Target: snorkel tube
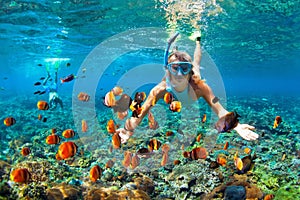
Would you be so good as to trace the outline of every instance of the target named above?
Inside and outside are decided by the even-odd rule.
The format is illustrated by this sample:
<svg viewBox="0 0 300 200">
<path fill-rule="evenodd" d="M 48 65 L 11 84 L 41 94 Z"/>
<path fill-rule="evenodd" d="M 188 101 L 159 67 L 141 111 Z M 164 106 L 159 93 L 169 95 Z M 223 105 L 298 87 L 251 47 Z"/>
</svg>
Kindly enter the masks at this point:
<svg viewBox="0 0 300 200">
<path fill-rule="evenodd" d="M 164 68 L 167 69 L 168 62 L 169 50 L 171 45 L 175 40 L 178 37 L 179 33 L 180 32 L 176 32 L 172 37 L 168 39 L 167 44 L 167 46 L 164 53 Z M 166 77 L 166 85 L 167 83 L 166 89 L 169 93 L 172 89 L 170 81 L 168 77 Z"/>
<path fill-rule="evenodd" d="M 167 46 L 164 53 L 164 67 L 166 68 L 168 64 L 168 62 L 169 50 L 171 45 L 175 40 L 178 36 L 179 34 L 179 32 L 176 32 L 172 37 L 168 39 L 167 44 Z"/>
</svg>

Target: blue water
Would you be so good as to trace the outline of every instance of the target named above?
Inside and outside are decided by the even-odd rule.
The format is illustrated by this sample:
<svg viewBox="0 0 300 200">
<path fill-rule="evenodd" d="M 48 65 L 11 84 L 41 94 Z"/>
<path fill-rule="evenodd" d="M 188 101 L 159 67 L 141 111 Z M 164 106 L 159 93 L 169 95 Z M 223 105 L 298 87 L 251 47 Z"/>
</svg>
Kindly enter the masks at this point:
<svg viewBox="0 0 300 200">
<path fill-rule="evenodd" d="M 174 4 L 162 3 L 158 1 L 62 1 L 2 1 L 0 15 L 1 73 L 0 88 L 1 95 L 16 94 L 31 94 L 33 90 L 32 85 L 39 77 L 45 75 L 45 68 L 36 66 L 46 58 L 70 58 L 71 67 L 61 67 L 58 73 L 60 77 L 73 73 L 78 73 L 79 68 L 89 53 L 100 43 L 117 34 L 138 28 L 153 27 L 164 30 L 178 31 L 183 35 L 189 36 L 195 28 L 190 22 L 195 18 L 191 15 L 177 22 L 177 27 L 172 29 L 167 19 L 168 10 Z M 299 35 L 300 25 L 299 1 L 265 1 L 261 2 L 244 0 L 236 1 L 227 1 L 217 2 L 217 6 L 208 4 L 207 2 L 201 18 L 197 23 L 201 25 L 202 35 L 202 45 L 216 64 L 221 75 L 228 94 L 259 95 L 275 94 L 280 95 L 299 95 L 299 82 L 300 72 L 299 63 L 300 39 Z M 138 55 L 135 60 L 162 62 L 163 53 L 157 53 L 155 59 L 152 55 L 146 56 Z M 61 92 L 69 92 L 73 87 L 69 85 L 61 87 Z M 123 66 L 129 66 L 130 59 L 123 59 Z M 217 7 L 223 10 L 215 14 L 211 14 Z M 166 42 L 167 36 L 161 40 Z"/>
<path fill-rule="evenodd" d="M 191 187 L 209 187 L 209 192 L 232 177 L 236 170 L 232 158 L 237 151 L 242 155 L 244 146 L 251 147 L 259 158 L 250 177 L 251 185 L 257 185 L 265 194 L 274 193 L 288 185 L 286 191 L 299 191 L 299 165 L 300 55 L 300 0 L 219 0 L 187 1 L 173 0 L 116 0 L 112 1 L 98 0 L 6 0 L 0 2 L 0 101 L 1 121 L 12 115 L 17 121 L 15 125 L 8 127 L 2 124 L 0 138 L 1 175 L 0 196 L 8 196 L 3 191 L 3 183 L 9 182 L 9 175 L 12 167 L 26 166 L 27 163 L 44 161 L 50 165 L 44 170 L 29 168 L 33 171 L 49 172 L 49 183 L 43 185 L 49 189 L 57 183 L 65 182 L 73 185 L 76 180 L 86 194 L 90 182 L 88 178 L 90 168 L 95 164 L 105 165 L 108 159 L 116 159 L 116 163 L 112 170 L 115 176 L 123 174 L 124 168 L 122 164 L 124 150 L 129 150 L 135 153 L 140 147 L 146 147 L 150 139 L 157 138 L 171 146 L 169 168 L 176 158 L 185 162 L 176 169 L 191 167 L 196 172 L 187 173 L 197 175 L 188 185 L 196 180 Z M 255 141 L 245 141 L 235 133 L 214 134 L 213 127 L 217 119 L 205 101 L 201 99 L 194 105 L 184 107 L 180 113 L 171 113 L 163 101 L 151 108 L 161 128 L 150 131 L 146 117 L 141 123 L 131 140 L 120 148 L 111 150 L 112 135 L 106 132 L 106 122 L 112 118 L 123 127 L 125 121 L 118 120 L 111 110 L 103 105 L 103 96 L 116 85 L 121 86 L 126 94 L 133 95 L 137 91 L 149 92 L 164 77 L 163 58 L 167 39 L 177 30 L 180 34 L 174 45 L 193 56 L 195 42 L 188 38 L 193 32 L 200 29 L 202 34 L 201 42 L 203 53 L 201 64 L 201 76 L 210 86 L 224 107 L 230 111 L 235 110 L 241 115 L 240 122 L 255 126 L 260 138 Z M 170 198 L 183 199 L 177 196 L 187 192 L 194 197 L 206 192 L 175 188 L 182 183 L 182 179 L 171 171 L 160 166 L 161 150 L 150 159 L 143 159 L 137 170 L 146 170 L 155 182 L 155 193 L 150 194 L 155 199 Z M 69 83 L 58 83 L 58 92 L 64 103 L 64 109 L 42 111 L 36 108 L 37 101 L 42 100 L 48 101 L 48 94 L 38 95 L 32 94 L 43 87 L 33 85 L 46 75 L 47 66 L 53 79 L 54 66 L 59 66 L 58 79 L 73 74 L 77 77 Z M 50 146 L 44 142 L 51 129 L 57 127 L 59 136 L 63 130 L 71 128 L 77 133 L 71 140 L 76 142 L 80 150 L 75 157 L 75 167 L 54 158 L 59 145 Z M 199 132 L 204 135 L 200 142 L 209 151 L 209 159 L 193 161 L 183 158 L 181 151 L 192 148 L 192 142 Z M 208 168 L 209 162 L 215 159 L 219 150 L 223 151 L 224 141 L 230 141 L 230 147 L 227 152 L 230 157 L 228 168 L 221 168 L 219 176 Z M 12 199 L 23 196 L 16 184 L 9 189 Z M 91 97 L 89 102 L 78 101 L 77 96 L 79 92 L 87 92 Z M 113 180 L 105 181 L 99 180 L 95 185 L 106 187 L 116 186 Z M 32 152 L 28 157 L 21 156 L 20 151 L 23 146 L 29 146 Z M 277 129 L 273 128 L 274 119 L 278 114 L 284 119 Z M 90 127 L 84 134 L 81 129 L 81 123 L 84 118 Z M 207 174 L 207 179 L 214 180 L 224 176 L 224 181 L 212 184 L 201 175 Z M 169 129 L 176 132 L 175 137 L 166 138 L 164 132 Z M 268 177 L 275 177 L 279 181 L 268 187 L 264 187 L 270 182 Z M 199 114 L 207 114 L 207 122 L 202 123 Z M 126 178 L 116 182 L 122 187 L 128 182 Z M 79 165 L 79 159 L 90 162 L 85 166 Z M 39 113 L 48 122 L 36 119 Z M 40 181 L 34 180 L 29 185 L 39 185 Z M 29 193 L 35 195 L 34 188 L 28 188 Z M 6 167 L 3 160 L 12 166 Z M 45 191 L 39 196 L 44 199 Z M 61 143 L 69 140 L 63 137 Z M 171 176 L 174 180 L 167 181 Z"/>
</svg>

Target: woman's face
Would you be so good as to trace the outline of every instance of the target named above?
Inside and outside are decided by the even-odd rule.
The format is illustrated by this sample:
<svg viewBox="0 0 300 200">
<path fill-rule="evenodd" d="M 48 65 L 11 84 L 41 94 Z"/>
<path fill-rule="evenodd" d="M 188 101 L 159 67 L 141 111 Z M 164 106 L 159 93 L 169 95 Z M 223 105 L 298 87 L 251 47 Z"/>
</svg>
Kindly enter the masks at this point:
<svg viewBox="0 0 300 200">
<path fill-rule="evenodd" d="M 168 67 L 167 73 L 170 79 L 171 84 L 175 89 L 175 90 L 179 91 L 179 92 L 184 90 L 188 85 L 188 82 L 190 74 L 189 73 L 185 74 L 183 74 L 187 71 L 185 70 L 187 66 L 184 66 L 187 64 L 183 64 L 180 66 L 181 64 L 173 64 Z M 171 58 L 170 56 L 169 63 L 183 62 L 174 57 L 173 55 Z"/>
</svg>

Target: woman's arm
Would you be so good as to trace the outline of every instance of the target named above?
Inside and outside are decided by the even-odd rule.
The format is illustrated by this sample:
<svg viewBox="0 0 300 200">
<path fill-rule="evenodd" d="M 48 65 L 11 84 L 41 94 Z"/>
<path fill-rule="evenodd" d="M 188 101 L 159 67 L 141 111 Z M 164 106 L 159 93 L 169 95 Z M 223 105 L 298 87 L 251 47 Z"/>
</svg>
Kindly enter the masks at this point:
<svg viewBox="0 0 300 200">
<path fill-rule="evenodd" d="M 202 96 L 208 104 L 213 110 L 217 115 L 219 119 L 220 118 L 226 115 L 228 112 L 220 103 L 219 101 L 214 98 L 216 98 L 211 89 L 203 80 L 199 80 L 197 86 L 197 91 L 201 91 L 201 93 L 198 92 L 197 96 L 199 97 Z M 236 130 L 241 137 L 247 140 L 255 140 L 259 137 L 258 134 L 252 131 L 252 130 L 256 128 L 247 124 L 242 124 L 238 123 L 234 130 Z"/>
<path fill-rule="evenodd" d="M 197 37 L 196 42 L 196 46 L 194 52 L 193 67 L 193 69 L 192 69 L 195 75 L 198 75 L 201 79 L 200 72 L 200 64 L 202 56 L 201 47 L 200 41 L 200 37 Z"/>
</svg>

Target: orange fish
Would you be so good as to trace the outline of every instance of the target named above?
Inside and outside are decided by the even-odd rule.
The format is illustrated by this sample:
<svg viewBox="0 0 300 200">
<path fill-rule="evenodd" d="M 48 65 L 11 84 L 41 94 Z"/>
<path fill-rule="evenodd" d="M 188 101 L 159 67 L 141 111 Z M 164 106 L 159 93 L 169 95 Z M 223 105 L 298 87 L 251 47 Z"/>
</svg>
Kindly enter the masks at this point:
<svg viewBox="0 0 300 200">
<path fill-rule="evenodd" d="M 38 101 L 37 106 L 39 110 L 48 110 L 49 108 L 49 106 L 47 102 L 45 101 Z"/>
<path fill-rule="evenodd" d="M 169 136 L 167 137 L 172 136 L 174 135 L 174 132 L 172 131 L 166 131 L 166 136 Z"/>
<path fill-rule="evenodd" d="M 104 101 L 104 105 L 108 107 L 112 107 L 116 105 L 116 101 L 115 96 L 113 92 L 114 91 L 112 91 L 108 92 L 105 96 Z"/>
<path fill-rule="evenodd" d="M 131 162 L 132 154 L 130 151 L 125 151 L 124 154 L 124 158 L 122 162 L 122 164 L 125 168 L 129 167 Z"/>
<path fill-rule="evenodd" d="M 201 122 L 204 123 L 206 122 L 207 116 L 208 115 L 204 114 L 203 115 Z"/>
<path fill-rule="evenodd" d="M 182 162 L 179 160 L 174 160 L 173 163 L 174 165 L 178 165 Z"/>
<path fill-rule="evenodd" d="M 149 128 L 154 130 L 158 128 L 158 124 L 156 120 L 155 120 L 153 115 L 152 112 L 149 111 L 148 114 L 148 122 Z"/>
<path fill-rule="evenodd" d="M 82 122 L 81 126 L 82 128 L 82 132 L 87 132 L 88 126 L 86 121 L 84 120 L 80 121 Z"/>
<path fill-rule="evenodd" d="M 52 134 L 55 134 L 57 132 L 56 128 L 52 128 L 51 131 Z"/>
<path fill-rule="evenodd" d="M 107 161 L 105 165 L 105 168 L 112 168 L 116 160 L 117 159 L 111 159 Z"/>
<path fill-rule="evenodd" d="M 96 182 L 98 178 L 99 179 L 101 177 L 102 173 L 102 169 L 97 165 L 96 165 L 92 167 L 90 171 L 90 176 L 89 174 L 90 179 L 92 182 Z"/>
<path fill-rule="evenodd" d="M 173 95 L 171 94 L 173 93 L 167 92 L 166 92 L 164 96 L 164 102 L 167 104 L 171 104 L 171 103 L 174 99 Z"/>
<path fill-rule="evenodd" d="M 132 101 L 131 105 L 129 106 L 131 107 L 129 107 L 132 112 L 132 117 L 134 117 L 138 118 L 138 117 L 141 113 L 143 109 L 141 105 L 142 104 L 137 103 L 136 101 Z"/>
<path fill-rule="evenodd" d="M 42 119 L 42 115 L 40 114 L 38 114 L 38 120 L 41 120 Z"/>
<path fill-rule="evenodd" d="M 115 86 L 112 90 L 112 91 L 115 96 L 119 96 L 122 95 L 123 91 L 123 89 L 121 87 L 117 86 Z"/>
<path fill-rule="evenodd" d="M 75 136 L 75 134 L 74 130 L 71 129 L 67 129 L 62 132 L 62 136 L 66 138 L 71 138 Z"/>
<path fill-rule="evenodd" d="M 244 153 L 249 154 L 251 153 L 251 149 L 247 147 L 244 149 Z"/>
<path fill-rule="evenodd" d="M 139 165 L 140 161 L 140 159 L 136 153 L 134 156 L 132 156 L 130 164 L 130 168 L 133 169 L 134 169 Z"/>
<path fill-rule="evenodd" d="M 225 150 L 227 150 L 229 145 L 228 141 L 227 140 L 223 148 Z"/>
<path fill-rule="evenodd" d="M 219 165 L 224 166 L 222 167 L 226 166 L 227 162 L 226 156 L 223 154 L 219 154 L 216 161 Z"/>
<path fill-rule="evenodd" d="M 77 98 L 81 101 L 89 101 L 90 97 L 87 93 L 81 92 L 80 92 L 77 97 L 79 97 Z"/>
<path fill-rule="evenodd" d="M 121 147 L 121 139 L 119 135 L 120 134 L 114 133 L 112 137 L 112 142 L 113 148 L 117 149 Z"/>
<path fill-rule="evenodd" d="M 169 159 L 168 158 L 168 153 L 163 153 L 162 159 L 161 162 L 161 166 L 165 166 L 167 163 Z"/>
<path fill-rule="evenodd" d="M 163 144 L 161 147 L 162 152 L 164 153 L 168 153 L 170 149 L 170 146 L 167 144 Z"/>
<path fill-rule="evenodd" d="M 238 152 L 236 152 L 234 156 L 234 163 L 237 168 L 237 169 L 241 171 L 243 168 L 243 162 L 241 158 L 239 157 L 238 156 Z"/>
<path fill-rule="evenodd" d="M 276 116 L 275 118 L 273 127 L 274 129 L 277 128 L 282 121 L 282 118 L 280 116 Z"/>
<path fill-rule="evenodd" d="M 58 144 L 60 141 L 60 137 L 57 135 L 53 133 L 54 134 L 52 134 L 48 136 L 47 135 L 46 142 L 46 143 L 50 145 L 54 144 Z"/>
<path fill-rule="evenodd" d="M 181 110 L 181 102 L 179 101 L 172 101 L 169 107 L 170 110 L 174 112 L 180 112 Z"/>
<path fill-rule="evenodd" d="M 183 154 L 184 157 L 194 159 L 192 160 L 202 159 L 206 159 L 207 157 L 207 152 L 205 148 L 201 147 L 197 147 L 195 148 L 191 151 L 189 152 L 185 151 Z"/>
<path fill-rule="evenodd" d="M 63 143 L 59 146 L 56 158 L 59 160 L 63 159 L 64 160 L 72 157 L 75 156 L 78 147 L 77 146 L 74 142 L 72 142 L 68 141 L 70 142 L 65 142 Z"/>
<path fill-rule="evenodd" d="M 199 134 L 196 138 L 196 141 L 199 142 L 200 142 L 202 135 L 203 134 Z"/>
<path fill-rule="evenodd" d="M 107 126 L 106 126 L 108 133 L 112 133 L 112 134 L 116 132 L 116 126 L 113 120 L 111 119 L 107 122 Z"/>
<path fill-rule="evenodd" d="M 157 150 L 160 148 L 161 144 L 161 142 L 156 139 L 152 139 L 149 141 L 148 148 L 150 151 Z"/>
<path fill-rule="evenodd" d="M 16 122 L 16 120 L 12 117 L 8 117 L 4 119 L 4 124 L 7 126 L 11 126 L 15 124 Z"/>
<path fill-rule="evenodd" d="M 273 194 L 267 194 L 264 198 L 264 200 L 271 200 L 275 198 L 275 195 Z"/>
<path fill-rule="evenodd" d="M 17 168 L 19 169 L 15 169 L 11 172 L 10 177 L 11 180 L 18 183 L 28 183 L 30 178 L 30 171 L 29 173 L 28 169 L 24 168 Z"/>
<path fill-rule="evenodd" d="M 21 155 L 25 156 L 29 155 L 31 151 L 30 151 L 29 147 L 23 147 L 21 151 Z"/>
</svg>

